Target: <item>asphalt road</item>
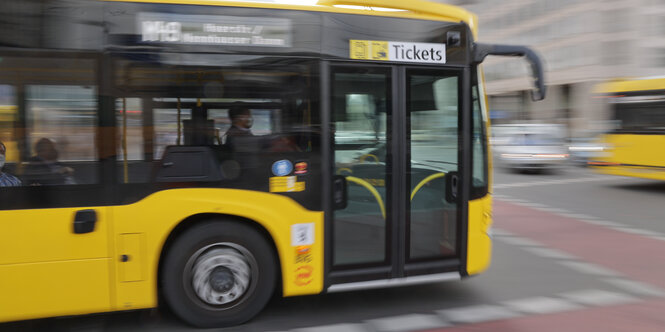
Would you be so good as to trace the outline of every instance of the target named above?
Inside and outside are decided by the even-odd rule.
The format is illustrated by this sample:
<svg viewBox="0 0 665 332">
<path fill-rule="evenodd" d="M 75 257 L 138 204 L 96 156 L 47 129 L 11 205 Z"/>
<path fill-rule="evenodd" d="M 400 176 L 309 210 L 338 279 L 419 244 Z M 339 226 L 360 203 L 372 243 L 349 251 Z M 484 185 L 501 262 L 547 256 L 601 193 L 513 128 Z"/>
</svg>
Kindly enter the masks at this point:
<svg viewBox="0 0 665 332">
<path fill-rule="evenodd" d="M 274 298 L 260 315 L 245 325 L 215 331 L 407 331 L 434 330 L 453 331 L 470 329 L 476 331 L 547 331 L 564 326 L 564 330 L 605 330 L 608 323 L 616 331 L 657 331 L 665 325 L 660 313 L 665 306 L 665 267 L 660 267 L 665 256 L 665 211 L 662 207 L 665 196 L 665 183 L 595 174 L 587 168 L 567 167 L 558 171 L 541 174 L 520 174 L 501 169 L 495 169 L 494 240 L 494 255 L 491 268 L 482 275 L 460 281 L 429 285 L 292 298 Z M 84 317 L 48 319 L 0 325 L 0 331 L 50 330 L 61 331 L 183 331 L 196 330 L 182 324 L 165 309 L 96 315 Z M 615 319 L 602 320 L 604 314 Z"/>
</svg>

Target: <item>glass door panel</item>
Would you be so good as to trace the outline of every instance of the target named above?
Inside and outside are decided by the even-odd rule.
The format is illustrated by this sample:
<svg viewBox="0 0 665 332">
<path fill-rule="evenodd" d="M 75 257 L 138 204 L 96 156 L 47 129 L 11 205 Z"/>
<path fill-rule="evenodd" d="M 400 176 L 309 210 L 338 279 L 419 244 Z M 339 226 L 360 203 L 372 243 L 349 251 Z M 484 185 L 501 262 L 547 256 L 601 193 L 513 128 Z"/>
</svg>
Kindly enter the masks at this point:
<svg viewBox="0 0 665 332">
<path fill-rule="evenodd" d="M 410 152 L 410 158 L 407 162 L 408 166 L 409 197 L 410 207 L 408 214 L 408 261 L 446 258 L 457 255 L 457 201 L 450 196 L 456 189 L 455 182 L 457 182 L 459 138 L 458 134 L 459 104 L 459 77 L 446 72 L 438 72 L 430 70 L 407 70 L 406 75 L 407 96 L 408 140 L 407 145 Z"/>
<path fill-rule="evenodd" d="M 340 67 L 332 69 L 332 116 L 334 136 L 334 169 L 336 174 L 345 176 L 347 180 L 348 196 L 348 204 L 346 209 L 334 211 L 333 266 L 387 264 L 389 257 L 387 241 L 390 226 L 389 211 L 390 183 L 389 179 L 390 161 L 389 139 L 391 73 L 390 68 Z"/>
</svg>

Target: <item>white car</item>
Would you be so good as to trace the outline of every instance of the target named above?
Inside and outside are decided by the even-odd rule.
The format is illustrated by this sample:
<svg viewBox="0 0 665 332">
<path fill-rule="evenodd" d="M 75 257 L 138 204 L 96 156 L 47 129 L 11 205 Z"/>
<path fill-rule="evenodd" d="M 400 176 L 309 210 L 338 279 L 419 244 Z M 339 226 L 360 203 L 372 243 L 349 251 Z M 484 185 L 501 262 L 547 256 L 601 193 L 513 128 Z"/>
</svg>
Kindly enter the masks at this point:
<svg viewBox="0 0 665 332">
<path fill-rule="evenodd" d="M 495 154 L 498 164 L 507 168 L 533 171 L 560 167 L 564 165 L 569 157 L 568 149 L 565 140 L 564 131 L 562 127 L 558 125 L 538 124 L 503 125 L 494 140 L 495 144 L 494 148 Z"/>
</svg>

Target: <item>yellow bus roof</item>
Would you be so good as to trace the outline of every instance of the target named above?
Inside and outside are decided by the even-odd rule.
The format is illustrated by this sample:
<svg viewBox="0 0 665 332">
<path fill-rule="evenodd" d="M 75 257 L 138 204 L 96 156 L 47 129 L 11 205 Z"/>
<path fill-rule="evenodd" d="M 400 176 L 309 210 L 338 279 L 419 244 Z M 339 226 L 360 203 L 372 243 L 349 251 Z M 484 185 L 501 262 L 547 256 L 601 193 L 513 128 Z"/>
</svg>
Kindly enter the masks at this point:
<svg viewBox="0 0 665 332">
<path fill-rule="evenodd" d="M 654 77 L 650 78 L 636 78 L 611 81 L 599 84 L 594 88 L 594 92 L 603 94 L 612 93 L 644 91 L 657 90 L 665 90 L 665 77 Z"/>
<path fill-rule="evenodd" d="M 273 2 L 255 1 L 212 0 L 103 0 L 110 2 L 136 2 L 145 3 L 178 4 L 264 8 L 300 10 L 326 12 L 380 16 L 455 22 L 464 22 L 470 27 L 475 37 L 477 34 L 477 19 L 476 15 L 460 7 L 420 0 L 320 0 L 315 4 L 292 4 L 296 1 L 278 1 Z"/>
</svg>

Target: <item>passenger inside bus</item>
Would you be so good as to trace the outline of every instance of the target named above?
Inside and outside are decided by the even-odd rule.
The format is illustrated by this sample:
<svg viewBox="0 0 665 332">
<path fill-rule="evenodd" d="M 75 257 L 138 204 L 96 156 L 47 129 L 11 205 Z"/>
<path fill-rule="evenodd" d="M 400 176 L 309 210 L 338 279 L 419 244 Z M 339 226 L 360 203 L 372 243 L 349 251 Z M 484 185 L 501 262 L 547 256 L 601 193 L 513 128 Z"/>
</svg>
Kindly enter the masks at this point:
<svg viewBox="0 0 665 332">
<path fill-rule="evenodd" d="M 253 118 L 250 109 L 238 103 L 229 108 L 228 114 L 231 122 L 231 127 L 226 132 L 224 136 L 224 144 L 231 149 L 237 149 L 238 142 L 237 137 L 250 137 L 255 135 L 250 131 L 253 124 Z"/>
<path fill-rule="evenodd" d="M 41 138 L 35 145 L 35 155 L 29 158 L 27 163 L 24 166 L 24 170 L 23 177 L 27 185 L 62 185 L 77 184 L 73 177 L 74 171 L 71 167 L 67 167 L 61 164 L 58 160 L 58 152 L 54 141 L 48 138 Z"/>
<path fill-rule="evenodd" d="M 21 181 L 16 177 L 6 172 L 1 171 L 5 165 L 6 147 L 3 142 L 0 141 L 0 187 L 21 186 Z"/>
</svg>

